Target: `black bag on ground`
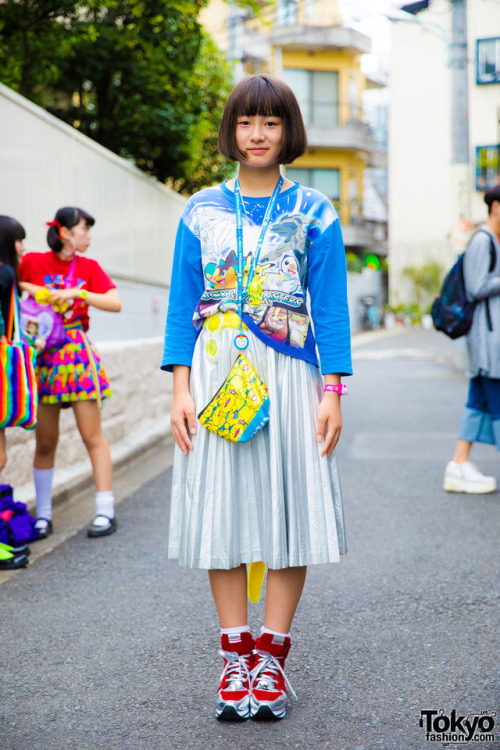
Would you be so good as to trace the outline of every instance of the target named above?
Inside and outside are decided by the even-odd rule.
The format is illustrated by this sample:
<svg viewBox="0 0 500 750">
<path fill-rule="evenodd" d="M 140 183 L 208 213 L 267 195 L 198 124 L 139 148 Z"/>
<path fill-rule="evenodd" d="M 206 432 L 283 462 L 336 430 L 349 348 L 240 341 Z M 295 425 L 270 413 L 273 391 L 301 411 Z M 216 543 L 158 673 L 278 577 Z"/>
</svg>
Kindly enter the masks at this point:
<svg viewBox="0 0 500 750">
<path fill-rule="evenodd" d="M 463 267 L 464 258 L 466 250 L 455 263 L 444 279 L 440 294 L 434 301 L 431 310 L 431 316 L 436 330 L 440 331 L 452 339 L 456 339 L 468 333 L 472 325 L 474 313 L 477 302 L 469 298 L 466 291 Z M 493 270 L 496 264 L 496 251 L 492 237 L 487 233 L 491 243 L 490 250 L 490 260 L 489 273 Z M 486 308 L 488 319 L 489 330 L 492 330 L 488 299 L 486 299 Z"/>
</svg>

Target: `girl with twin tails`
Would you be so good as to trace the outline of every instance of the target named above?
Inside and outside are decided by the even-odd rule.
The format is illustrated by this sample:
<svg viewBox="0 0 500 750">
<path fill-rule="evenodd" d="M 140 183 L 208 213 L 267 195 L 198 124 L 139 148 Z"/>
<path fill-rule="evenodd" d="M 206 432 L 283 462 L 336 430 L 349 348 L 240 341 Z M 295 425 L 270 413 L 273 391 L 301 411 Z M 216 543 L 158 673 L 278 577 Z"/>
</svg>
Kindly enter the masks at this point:
<svg viewBox="0 0 500 750">
<path fill-rule="evenodd" d="M 58 210 L 53 221 L 48 222 L 47 242 L 50 248 L 48 252 L 30 252 L 24 255 L 19 271 L 21 288 L 32 296 L 49 302 L 63 314 L 65 339 L 58 348 L 42 349 L 37 359 L 37 373 L 39 400 L 34 463 L 34 478 L 37 502 L 37 527 L 40 531 L 39 538 L 45 538 L 53 531 L 52 518 L 52 486 L 55 456 L 59 434 L 59 417 L 61 408 L 72 407 L 80 434 L 90 457 L 96 489 L 95 517 L 87 532 L 89 537 L 101 537 L 112 533 L 117 529 L 112 488 L 112 464 L 109 446 L 102 432 L 100 410 L 102 401 L 112 394 L 98 353 L 87 337 L 89 326 L 89 307 L 112 312 L 120 312 L 121 304 L 114 282 L 95 260 L 84 256 L 90 244 L 90 235 L 95 219 L 81 208 L 65 207 Z"/>
<path fill-rule="evenodd" d="M 220 153 L 239 164 L 237 177 L 191 196 L 180 219 L 175 248 L 162 368 L 173 373 L 174 391 L 171 420 L 176 449 L 173 477 L 168 555 L 188 567 L 207 569 L 221 630 L 221 650 L 224 666 L 216 698 L 216 716 L 220 719 L 280 719 L 285 716 L 290 684 L 283 669 L 291 646 L 290 631 L 309 565 L 337 562 L 346 549 L 341 495 L 335 452 L 342 428 L 341 395 L 346 392 L 340 376 L 352 374 L 344 247 L 338 218 L 330 200 L 319 192 L 286 179 L 279 169 L 303 154 L 308 144 L 298 103 L 291 89 L 277 78 L 260 74 L 241 81 L 230 95 L 223 114 L 218 141 Z M 239 355 L 244 355 L 243 370 L 257 373 L 251 382 L 264 384 L 262 404 L 269 404 L 268 422 L 262 406 L 257 427 L 238 417 L 251 411 L 251 404 L 225 381 Z M 256 640 L 249 630 L 247 608 L 247 565 L 251 576 L 267 565 L 267 584 L 264 623 Z"/>
</svg>

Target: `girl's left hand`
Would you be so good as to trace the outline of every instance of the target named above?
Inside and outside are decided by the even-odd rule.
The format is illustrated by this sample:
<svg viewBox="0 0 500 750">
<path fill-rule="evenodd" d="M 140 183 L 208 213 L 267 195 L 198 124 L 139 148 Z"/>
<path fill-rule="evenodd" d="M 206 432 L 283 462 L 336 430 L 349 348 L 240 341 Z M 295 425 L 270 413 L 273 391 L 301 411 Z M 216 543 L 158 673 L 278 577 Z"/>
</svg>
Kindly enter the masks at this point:
<svg viewBox="0 0 500 750">
<path fill-rule="evenodd" d="M 71 288 L 67 289 L 51 289 L 49 299 L 50 303 L 67 301 L 79 298 L 80 291 L 76 288 Z"/>
<path fill-rule="evenodd" d="M 326 392 L 318 408 L 318 420 L 316 437 L 318 442 L 325 442 L 321 452 L 321 456 L 326 455 L 330 457 L 339 440 L 343 424 L 340 401 L 340 396 L 335 393 Z"/>
</svg>

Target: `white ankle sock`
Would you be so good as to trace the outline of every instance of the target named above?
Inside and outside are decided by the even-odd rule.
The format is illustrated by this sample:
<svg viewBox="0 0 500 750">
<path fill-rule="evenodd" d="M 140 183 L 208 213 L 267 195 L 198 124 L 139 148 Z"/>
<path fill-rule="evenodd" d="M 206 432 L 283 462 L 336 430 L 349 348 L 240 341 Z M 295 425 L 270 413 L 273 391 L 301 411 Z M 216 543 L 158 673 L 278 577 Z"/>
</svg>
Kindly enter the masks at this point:
<svg viewBox="0 0 500 750">
<path fill-rule="evenodd" d="M 248 625 L 244 625 L 244 626 L 235 627 L 231 628 L 222 628 L 220 629 L 221 635 L 229 635 L 240 634 L 244 632 L 250 632 L 250 629 Z"/>
<path fill-rule="evenodd" d="M 279 636 L 285 638 L 287 637 L 290 638 L 290 632 L 286 633 L 282 633 L 269 629 L 262 625 L 261 630 L 261 634 L 262 636 L 265 632 L 266 633 Z"/>
<path fill-rule="evenodd" d="M 36 514 L 38 518 L 43 518 L 48 520 L 52 520 L 52 485 L 54 469 L 43 470 L 34 468 L 33 473 L 36 495 Z"/>
<path fill-rule="evenodd" d="M 109 519 L 114 517 L 114 496 L 112 491 L 96 492 L 95 499 L 96 517 L 93 522 L 95 526 L 106 526 Z"/>
</svg>

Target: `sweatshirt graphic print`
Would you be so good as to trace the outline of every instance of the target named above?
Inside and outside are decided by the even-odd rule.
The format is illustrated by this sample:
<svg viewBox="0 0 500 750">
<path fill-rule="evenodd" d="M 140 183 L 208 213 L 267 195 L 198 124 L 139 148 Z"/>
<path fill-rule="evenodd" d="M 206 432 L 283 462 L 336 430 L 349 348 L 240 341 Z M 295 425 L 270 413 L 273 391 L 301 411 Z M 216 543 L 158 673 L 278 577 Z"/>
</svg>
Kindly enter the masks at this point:
<svg viewBox="0 0 500 750">
<path fill-rule="evenodd" d="M 323 372 L 351 373 L 349 323 L 347 305 L 345 255 L 338 218 L 331 202 L 319 192 L 296 184 L 280 194 L 261 251 L 254 278 L 259 284 L 260 294 L 245 300 L 243 320 L 256 336 L 274 349 L 317 365 L 316 342 L 320 351 Z M 177 236 L 172 277 L 163 367 L 170 370 L 172 364 L 191 364 L 176 360 L 175 349 L 180 352 L 179 323 L 185 328 L 187 314 L 194 325 L 192 348 L 205 318 L 219 312 L 238 312 L 236 224 L 234 194 L 224 184 L 195 194 L 187 203 L 181 219 Z M 243 224 L 244 284 L 255 252 L 269 198 L 254 198 L 243 196 L 244 210 Z M 309 291 L 316 336 L 315 341 L 306 298 Z M 324 369 L 323 355 L 338 369 Z M 175 281 L 183 279 L 182 290 Z"/>
</svg>

